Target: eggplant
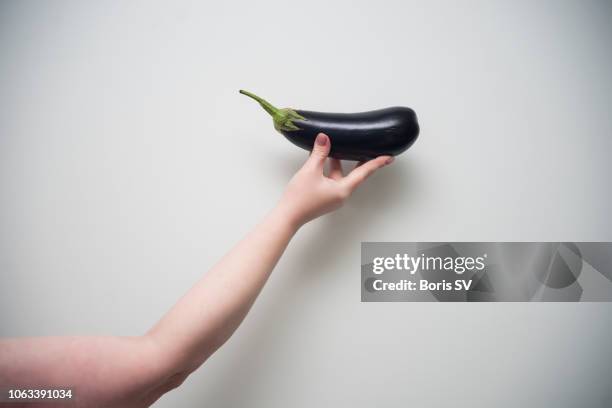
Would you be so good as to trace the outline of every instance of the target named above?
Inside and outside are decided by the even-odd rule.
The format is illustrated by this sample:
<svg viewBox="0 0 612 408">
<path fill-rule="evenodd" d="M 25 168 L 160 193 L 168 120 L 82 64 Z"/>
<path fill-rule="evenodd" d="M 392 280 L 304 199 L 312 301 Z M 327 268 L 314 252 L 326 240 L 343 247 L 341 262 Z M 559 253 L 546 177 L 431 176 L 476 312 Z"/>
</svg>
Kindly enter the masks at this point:
<svg viewBox="0 0 612 408">
<path fill-rule="evenodd" d="M 358 113 L 329 113 L 298 110 L 287 108 L 279 109 L 260 97 L 244 90 L 238 92 L 255 100 L 272 116 L 275 129 L 282 134 L 292 143 L 306 150 L 312 150 L 314 140 L 319 133 L 325 133 L 331 139 L 331 146 L 330 157 L 345 160 L 365 161 L 383 155 L 395 156 L 407 150 L 416 140 L 420 130 L 415 112 L 407 107 L 394 107 Z"/>
</svg>

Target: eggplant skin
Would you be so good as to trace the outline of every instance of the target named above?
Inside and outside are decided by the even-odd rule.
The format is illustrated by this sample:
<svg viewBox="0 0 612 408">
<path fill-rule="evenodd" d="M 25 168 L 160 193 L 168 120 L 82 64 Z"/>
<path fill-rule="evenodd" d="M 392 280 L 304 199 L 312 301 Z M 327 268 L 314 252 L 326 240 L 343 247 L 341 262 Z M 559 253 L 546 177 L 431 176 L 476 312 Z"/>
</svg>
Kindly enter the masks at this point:
<svg viewBox="0 0 612 408">
<path fill-rule="evenodd" d="M 305 120 L 298 119 L 292 120 L 299 130 L 281 130 L 282 134 L 292 143 L 306 150 L 312 150 L 316 136 L 322 132 L 329 136 L 331 143 L 330 157 L 345 160 L 365 161 L 383 155 L 395 156 L 405 151 L 416 141 L 420 130 L 416 114 L 412 109 L 405 107 L 392 107 L 383 109 L 357 113 L 330 113 L 296 110 Z"/>
<path fill-rule="evenodd" d="M 411 109 L 406 107 L 395 107 L 358 113 L 329 113 L 298 110 L 287 108 L 279 109 L 264 99 L 248 91 L 242 89 L 238 92 L 258 102 L 263 109 L 272 117 L 275 129 L 284 135 L 290 142 L 308 151 L 312 150 L 313 145 L 317 135 L 322 132 L 328 135 L 331 140 L 331 147 L 330 156 L 337 159 L 363 161 L 384 155 L 395 156 L 403 152 L 413 144 L 417 138 L 420 130 L 415 112 Z"/>
</svg>

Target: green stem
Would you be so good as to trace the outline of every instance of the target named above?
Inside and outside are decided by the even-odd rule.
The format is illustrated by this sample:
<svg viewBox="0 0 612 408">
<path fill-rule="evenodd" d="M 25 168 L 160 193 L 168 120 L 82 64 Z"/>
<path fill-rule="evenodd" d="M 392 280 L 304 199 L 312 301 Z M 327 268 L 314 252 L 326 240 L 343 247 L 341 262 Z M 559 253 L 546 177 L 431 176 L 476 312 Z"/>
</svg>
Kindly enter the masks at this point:
<svg viewBox="0 0 612 408">
<path fill-rule="evenodd" d="M 262 107 L 267 112 L 273 117 L 278 114 L 279 110 L 279 109 L 274 106 L 273 105 L 262 98 L 254 94 L 244 90 L 239 90 L 240 93 L 245 95 L 253 99 L 259 103 Z"/>
<path fill-rule="evenodd" d="M 239 92 L 257 101 L 262 107 L 262 108 L 272 116 L 275 129 L 280 132 L 285 131 L 290 131 L 301 130 L 293 121 L 304 121 L 307 119 L 292 109 L 286 108 L 281 109 L 277 108 L 262 98 L 247 91 L 243 90 L 239 90 Z"/>
</svg>

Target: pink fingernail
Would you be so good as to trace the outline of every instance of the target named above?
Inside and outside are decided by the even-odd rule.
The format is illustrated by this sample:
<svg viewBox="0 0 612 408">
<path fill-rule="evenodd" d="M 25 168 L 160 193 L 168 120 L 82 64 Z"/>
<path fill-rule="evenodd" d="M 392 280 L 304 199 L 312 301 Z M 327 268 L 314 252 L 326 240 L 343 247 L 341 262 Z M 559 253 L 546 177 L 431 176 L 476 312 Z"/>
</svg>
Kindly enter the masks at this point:
<svg viewBox="0 0 612 408">
<path fill-rule="evenodd" d="M 394 161 L 394 157 L 390 157 L 385 161 L 385 165 L 389 165 L 390 164 Z"/>
<path fill-rule="evenodd" d="M 327 137 L 323 134 L 318 134 L 318 136 L 316 138 L 316 143 L 321 146 L 325 146 L 327 143 Z"/>
</svg>

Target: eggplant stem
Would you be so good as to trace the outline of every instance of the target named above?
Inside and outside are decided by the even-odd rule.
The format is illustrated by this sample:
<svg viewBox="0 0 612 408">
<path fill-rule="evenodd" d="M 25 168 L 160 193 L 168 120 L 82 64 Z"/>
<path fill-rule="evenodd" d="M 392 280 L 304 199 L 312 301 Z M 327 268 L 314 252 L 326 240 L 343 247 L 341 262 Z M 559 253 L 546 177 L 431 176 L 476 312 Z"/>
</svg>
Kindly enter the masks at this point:
<svg viewBox="0 0 612 408">
<path fill-rule="evenodd" d="M 240 93 L 249 97 L 253 99 L 259 103 L 265 111 L 269 113 L 270 115 L 274 117 L 274 115 L 278 114 L 279 109 L 274 106 L 270 103 L 264 99 L 252 93 L 245 90 L 239 90 L 239 94 Z"/>
<path fill-rule="evenodd" d="M 275 129 L 280 132 L 285 131 L 292 131 L 299 130 L 301 129 L 292 122 L 298 120 L 305 121 L 306 119 L 294 110 L 287 108 L 279 109 L 262 98 L 252 93 L 245 90 L 239 90 L 240 93 L 253 99 L 259 103 L 264 110 L 272 116 Z"/>
</svg>

